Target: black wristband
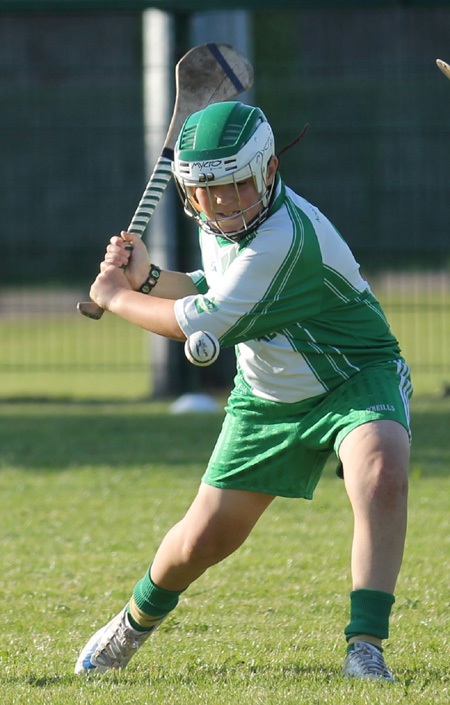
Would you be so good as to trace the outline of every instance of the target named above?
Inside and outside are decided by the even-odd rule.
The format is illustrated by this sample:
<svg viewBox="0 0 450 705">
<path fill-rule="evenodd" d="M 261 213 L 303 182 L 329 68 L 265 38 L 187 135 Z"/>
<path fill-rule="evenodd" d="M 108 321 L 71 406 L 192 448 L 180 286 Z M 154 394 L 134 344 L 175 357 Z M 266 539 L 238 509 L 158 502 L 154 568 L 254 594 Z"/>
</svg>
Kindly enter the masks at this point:
<svg viewBox="0 0 450 705">
<path fill-rule="evenodd" d="M 145 294 L 149 294 L 158 282 L 161 272 L 161 268 L 154 264 L 151 264 L 149 273 L 146 279 L 138 289 L 139 292 Z"/>
</svg>

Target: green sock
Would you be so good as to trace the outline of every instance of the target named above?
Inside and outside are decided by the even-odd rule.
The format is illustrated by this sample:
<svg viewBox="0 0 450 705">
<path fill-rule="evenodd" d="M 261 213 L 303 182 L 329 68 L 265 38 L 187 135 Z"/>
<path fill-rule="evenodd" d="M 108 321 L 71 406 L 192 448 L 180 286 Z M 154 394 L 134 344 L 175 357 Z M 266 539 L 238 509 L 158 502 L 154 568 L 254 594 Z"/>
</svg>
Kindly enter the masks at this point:
<svg viewBox="0 0 450 705">
<path fill-rule="evenodd" d="M 150 570 L 148 570 L 144 576 L 135 586 L 128 610 L 128 614 L 131 625 L 138 630 L 149 630 L 177 606 L 180 594 L 185 590 L 175 591 L 170 591 L 159 587 L 153 583 L 150 577 Z"/>
<path fill-rule="evenodd" d="M 389 634 L 389 621 L 391 610 L 395 600 L 392 594 L 380 591 L 360 589 L 355 591 L 351 592 L 350 597 L 351 603 L 350 622 L 345 631 L 347 642 L 352 638 L 362 634 L 370 635 L 380 640 L 388 638 Z"/>
</svg>

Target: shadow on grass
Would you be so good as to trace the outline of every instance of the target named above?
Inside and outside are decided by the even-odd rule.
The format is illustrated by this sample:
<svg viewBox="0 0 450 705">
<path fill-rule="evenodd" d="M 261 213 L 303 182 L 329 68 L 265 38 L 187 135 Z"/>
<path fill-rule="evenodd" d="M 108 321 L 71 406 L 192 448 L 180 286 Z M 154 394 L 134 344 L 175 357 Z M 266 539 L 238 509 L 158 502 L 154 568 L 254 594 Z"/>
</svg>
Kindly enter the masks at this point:
<svg viewBox="0 0 450 705">
<path fill-rule="evenodd" d="M 145 671 L 139 666 L 135 671 L 133 667 L 125 671 L 112 671 L 103 675 L 103 679 L 125 686 L 132 686 L 137 682 L 141 684 L 145 683 L 154 688 L 166 688 L 171 686 L 200 687 L 206 683 L 211 684 L 225 683 L 239 687 L 242 683 L 265 684 L 269 682 L 295 683 L 306 678 L 313 682 L 327 684 L 342 679 L 340 668 L 326 666 L 320 663 L 304 665 L 293 663 L 288 659 L 284 662 L 252 664 L 242 661 L 231 659 L 219 664 L 198 659 L 192 664 L 187 660 L 182 669 L 178 668 L 166 670 L 155 667 Z M 98 682 L 99 675 L 94 679 Z"/>
<path fill-rule="evenodd" d="M 27 684 L 37 688 L 45 689 L 57 686 L 66 686 L 71 684 L 74 680 L 72 674 L 68 673 L 60 675 L 43 675 L 45 676 L 31 675 L 27 676 L 24 680 Z M 16 680 L 20 683 L 20 678 Z"/>
<path fill-rule="evenodd" d="M 165 464 L 173 466 L 206 465 L 223 421 L 223 413 L 173 415 L 159 405 L 126 403 L 121 405 L 88 405 L 72 404 L 12 405 L 12 414 L 4 413 L 0 416 L 0 467 L 10 467 L 35 471 L 57 471 L 74 467 L 91 466 L 131 467 Z M 417 400 L 412 407 L 413 441 L 411 463 L 412 472 L 421 477 L 448 477 L 450 464 L 450 399 L 430 399 Z"/>
<path fill-rule="evenodd" d="M 83 408 L 67 405 L 54 409 L 44 405 L 38 413 L 23 408 L 23 413 L 0 417 L 0 466 L 37 471 L 57 471 L 83 466 L 96 466 L 127 467 L 165 464 L 174 466 L 192 463 L 205 465 L 221 428 L 223 413 L 179 415 L 141 411 L 130 413 L 129 408 L 122 413 L 118 407 L 114 412 L 109 406 L 107 412 L 96 406 Z"/>
<path fill-rule="evenodd" d="M 112 671 L 106 674 L 96 675 L 91 678 L 81 678 L 70 672 L 49 675 L 33 673 L 18 677 L 7 677 L 3 679 L 4 685 L 28 685 L 40 690 L 77 686 L 95 692 L 113 685 L 120 688 L 141 687 L 145 685 L 154 689 L 176 687 L 198 687 L 223 683 L 239 687 L 243 681 L 247 683 L 252 682 L 255 686 L 267 684 L 268 680 L 273 683 L 296 684 L 300 683 L 319 686 L 329 686 L 333 684 L 337 687 L 345 686 L 347 690 L 358 692 L 367 688 L 373 689 L 374 684 L 346 678 L 342 675 L 340 667 L 322 663 L 298 664 L 286 658 L 286 662 L 254 664 L 250 665 L 244 661 L 227 662 L 220 664 L 202 662 L 192 666 L 187 663 L 183 670 L 160 670 L 155 667 L 148 670 L 130 668 L 125 671 Z M 382 689 L 402 688 L 406 696 L 411 686 L 422 689 L 446 683 L 447 675 L 443 669 L 420 666 L 418 668 L 397 672 L 395 686 L 382 682 L 375 684 Z"/>
</svg>

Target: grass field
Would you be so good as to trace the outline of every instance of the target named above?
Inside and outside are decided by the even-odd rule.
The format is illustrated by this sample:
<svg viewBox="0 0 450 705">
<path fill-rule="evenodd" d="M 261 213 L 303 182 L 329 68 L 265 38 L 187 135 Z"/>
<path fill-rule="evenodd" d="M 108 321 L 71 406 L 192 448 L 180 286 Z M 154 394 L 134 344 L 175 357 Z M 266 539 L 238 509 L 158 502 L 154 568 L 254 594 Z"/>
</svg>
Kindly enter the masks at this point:
<svg viewBox="0 0 450 705">
<path fill-rule="evenodd" d="M 410 518 L 406 553 L 385 658 L 398 679 L 394 685 L 346 681 L 339 675 L 345 648 L 342 632 L 348 617 L 349 567 L 352 521 L 343 487 L 329 464 L 312 502 L 278 499 L 268 510 L 245 545 L 229 559 L 207 573 L 185 593 L 178 608 L 123 672 L 85 681 L 72 674 L 76 656 L 88 637 L 124 604 L 166 530 L 179 518 L 191 500 L 221 422 L 221 415 L 171 416 L 164 404 L 54 404 L 19 403 L 0 404 L 0 480 L 2 567 L 0 594 L 3 636 L 0 651 L 1 704 L 8 705 L 131 705 L 135 703 L 153 705 L 229 705 L 332 704 L 441 704 L 449 702 L 450 606 L 450 524 L 448 506 L 450 491 L 450 400 L 418 396 L 412 401 L 414 441 L 411 469 Z"/>
</svg>

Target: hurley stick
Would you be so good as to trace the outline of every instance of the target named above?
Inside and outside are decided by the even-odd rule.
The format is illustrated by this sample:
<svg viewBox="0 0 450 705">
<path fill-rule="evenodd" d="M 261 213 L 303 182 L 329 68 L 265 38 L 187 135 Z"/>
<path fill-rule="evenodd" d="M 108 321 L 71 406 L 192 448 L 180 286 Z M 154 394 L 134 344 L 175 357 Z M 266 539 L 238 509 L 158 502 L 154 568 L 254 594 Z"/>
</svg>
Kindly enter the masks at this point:
<svg viewBox="0 0 450 705">
<path fill-rule="evenodd" d="M 253 69 L 249 61 L 238 51 L 228 45 L 212 43 L 195 47 L 186 53 L 178 63 L 175 70 L 176 88 L 176 98 L 172 116 L 162 151 L 129 226 L 127 230 L 142 236 L 157 205 L 172 176 L 171 166 L 174 154 L 174 149 L 179 132 L 187 117 L 192 113 L 202 109 L 213 103 L 229 100 L 250 88 L 253 81 Z M 103 315 L 104 310 L 91 301 L 78 303 L 77 308 L 84 315 L 97 320 Z"/>
</svg>

